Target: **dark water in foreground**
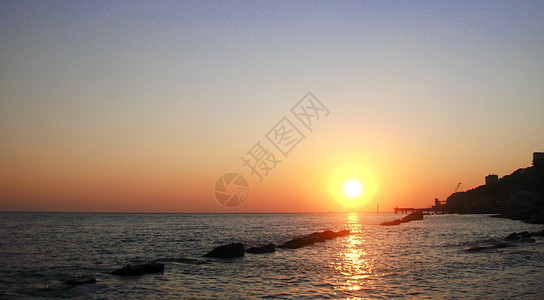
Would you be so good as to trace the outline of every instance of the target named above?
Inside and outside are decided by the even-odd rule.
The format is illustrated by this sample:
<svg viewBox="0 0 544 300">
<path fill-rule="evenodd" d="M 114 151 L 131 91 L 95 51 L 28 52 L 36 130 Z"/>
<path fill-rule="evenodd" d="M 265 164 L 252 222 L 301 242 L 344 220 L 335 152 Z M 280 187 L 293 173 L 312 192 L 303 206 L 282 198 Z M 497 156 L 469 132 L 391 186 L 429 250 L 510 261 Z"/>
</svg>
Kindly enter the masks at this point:
<svg viewBox="0 0 544 300">
<path fill-rule="evenodd" d="M 480 252 L 467 252 L 463 250 L 474 246 L 490 244 L 514 231 L 540 230 L 543 226 L 526 224 L 516 221 L 472 215 L 425 216 L 425 220 L 389 227 L 378 226 L 379 222 L 395 219 L 395 214 L 256 214 L 105 214 L 83 213 L 0 213 L 0 297 L 15 298 L 51 297 L 72 298 L 344 298 L 501 298 L 544 299 L 544 238 L 537 238 L 536 242 Z M 294 250 L 280 249 L 274 254 L 255 255 L 247 254 L 244 258 L 224 261 L 201 258 L 203 254 L 218 245 L 233 242 L 243 242 L 247 245 L 264 242 L 281 242 L 296 236 L 329 229 L 334 230 L 349 229 L 354 234 Z M 126 264 L 157 260 L 165 260 L 165 273 L 135 277 L 117 277 L 106 273 Z M 96 277 L 98 283 L 67 288 L 60 281 L 75 275 L 90 275 Z M 51 284 L 49 289 L 43 289 L 47 281 Z"/>
</svg>

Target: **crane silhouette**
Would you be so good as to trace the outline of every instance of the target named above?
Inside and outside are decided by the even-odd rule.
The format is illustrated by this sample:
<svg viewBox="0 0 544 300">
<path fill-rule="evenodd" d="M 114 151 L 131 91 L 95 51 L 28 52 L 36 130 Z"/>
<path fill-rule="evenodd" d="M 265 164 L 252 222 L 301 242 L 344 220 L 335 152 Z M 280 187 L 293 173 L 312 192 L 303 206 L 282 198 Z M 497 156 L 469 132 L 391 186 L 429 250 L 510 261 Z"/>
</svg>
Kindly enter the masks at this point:
<svg viewBox="0 0 544 300">
<path fill-rule="evenodd" d="M 463 183 L 459 182 L 456 187 L 454 193 L 457 193 L 458 192 L 460 187 L 462 184 Z"/>
</svg>

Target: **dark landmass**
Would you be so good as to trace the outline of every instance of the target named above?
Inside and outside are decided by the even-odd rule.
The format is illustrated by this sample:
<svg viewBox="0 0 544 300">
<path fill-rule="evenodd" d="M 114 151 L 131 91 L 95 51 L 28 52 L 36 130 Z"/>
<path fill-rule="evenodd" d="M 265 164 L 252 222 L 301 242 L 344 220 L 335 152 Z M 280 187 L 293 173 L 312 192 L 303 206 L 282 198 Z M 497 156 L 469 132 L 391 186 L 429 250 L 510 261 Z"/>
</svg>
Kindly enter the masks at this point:
<svg viewBox="0 0 544 300">
<path fill-rule="evenodd" d="M 533 153 L 533 166 L 519 169 L 512 173 L 492 182 L 487 182 L 486 184 L 464 192 L 458 192 L 451 195 L 439 209 L 446 213 L 475 214 L 497 214 L 501 217 L 522 221 L 535 224 L 544 224 L 544 153 Z"/>
</svg>

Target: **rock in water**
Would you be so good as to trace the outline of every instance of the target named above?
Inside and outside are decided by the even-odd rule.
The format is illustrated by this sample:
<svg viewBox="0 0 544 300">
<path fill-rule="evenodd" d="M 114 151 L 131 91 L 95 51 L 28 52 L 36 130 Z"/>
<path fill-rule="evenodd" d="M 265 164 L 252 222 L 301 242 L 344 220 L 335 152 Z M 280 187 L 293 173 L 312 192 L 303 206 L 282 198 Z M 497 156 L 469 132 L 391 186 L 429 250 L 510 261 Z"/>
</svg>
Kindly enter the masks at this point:
<svg viewBox="0 0 544 300">
<path fill-rule="evenodd" d="M 399 225 L 401 224 L 401 220 L 399 219 L 396 220 L 388 222 L 384 222 L 379 225 L 386 226 L 390 226 Z"/>
<path fill-rule="evenodd" d="M 337 234 L 338 236 L 342 236 L 349 235 L 350 233 L 350 231 L 348 230 L 340 230 L 342 231 L 338 231 Z"/>
<path fill-rule="evenodd" d="M 322 238 L 326 240 L 330 240 L 336 238 L 338 235 L 334 232 L 329 230 L 318 233 L 314 233 L 317 235 Z"/>
<path fill-rule="evenodd" d="M 275 244 L 271 243 L 266 245 L 260 246 L 255 246 L 245 250 L 245 252 L 255 254 L 270 253 L 275 252 Z"/>
<path fill-rule="evenodd" d="M 531 232 L 530 235 L 533 236 L 537 236 L 544 237 L 544 228 L 543 230 L 536 232 Z"/>
<path fill-rule="evenodd" d="M 164 270 L 164 264 L 160 263 L 146 263 L 148 264 L 132 265 L 128 265 L 125 267 L 114 271 L 109 274 L 115 275 L 124 276 L 134 276 L 146 274 L 163 272 Z"/>
<path fill-rule="evenodd" d="M 311 234 L 298 238 L 293 239 L 286 242 L 278 246 L 278 248 L 282 248 L 295 249 L 299 248 L 319 242 L 325 242 L 326 240 L 330 240 L 340 236 L 344 236 L 349 234 L 351 232 L 348 230 L 343 230 L 338 232 L 334 232 L 329 230 L 321 232 L 315 232 Z"/>
<path fill-rule="evenodd" d="M 500 243 L 498 243 L 493 245 L 481 246 L 476 246 L 465 250 L 465 251 L 470 252 L 477 252 L 485 250 L 499 249 L 507 247 L 511 246 L 510 245 L 504 242 Z"/>
<path fill-rule="evenodd" d="M 419 210 L 418 210 L 414 212 L 409 214 L 401 219 L 401 222 L 404 223 L 417 220 L 423 220 L 423 212 Z"/>
<path fill-rule="evenodd" d="M 307 245 L 309 245 L 315 243 L 317 239 L 313 238 L 303 237 L 301 238 L 293 239 L 286 242 L 281 245 L 277 246 L 280 248 L 296 249 L 301 248 Z"/>
<path fill-rule="evenodd" d="M 72 285 L 91 284 L 96 283 L 96 279 L 92 277 L 88 276 L 79 276 L 81 277 L 76 277 L 66 280 L 65 283 L 68 284 Z"/>
<path fill-rule="evenodd" d="M 504 240 L 511 241 L 516 241 L 521 239 L 521 238 L 518 233 L 514 232 L 515 233 L 512 233 L 506 237 L 505 236 Z"/>
<path fill-rule="evenodd" d="M 518 234 L 522 239 L 531 238 L 531 234 L 529 232 L 525 231 L 519 233 Z"/>
<path fill-rule="evenodd" d="M 204 255 L 204 257 L 221 258 L 233 258 L 240 257 L 244 256 L 244 245 L 241 243 L 233 243 L 231 244 L 224 245 L 216 248 Z"/>
</svg>

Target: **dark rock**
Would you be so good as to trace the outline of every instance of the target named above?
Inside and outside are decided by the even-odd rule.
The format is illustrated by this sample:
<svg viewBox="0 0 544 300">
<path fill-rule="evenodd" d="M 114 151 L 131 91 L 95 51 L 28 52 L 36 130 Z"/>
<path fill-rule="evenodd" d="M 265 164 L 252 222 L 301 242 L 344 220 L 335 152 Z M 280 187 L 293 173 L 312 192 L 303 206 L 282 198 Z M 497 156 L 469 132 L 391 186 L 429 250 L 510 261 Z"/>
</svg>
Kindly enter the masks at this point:
<svg viewBox="0 0 544 300">
<path fill-rule="evenodd" d="M 350 230 L 340 230 L 342 231 L 338 231 L 337 234 L 339 236 L 345 236 L 350 234 Z"/>
<path fill-rule="evenodd" d="M 423 212 L 419 210 L 418 210 L 414 212 L 409 214 L 401 219 L 400 221 L 403 223 L 404 223 L 417 220 L 423 220 Z"/>
<path fill-rule="evenodd" d="M 278 246 L 278 248 L 284 248 L 295 249 L 299 248 L 319 242 L 325 242 L 326 240 L 330 240 L 340 236 L 344 236 L 349 234 L 351 232 L 348 230 L 343 230 L 338 232 L 334 232 L 329 230 L 321 232 L 315 232 L 309 235 L 291 240 L 284 243 Z"/>
<path fill-rule="evenodd" d="M 310 243 L 320 242 L 324 242 L 327 240 L 326 236 L 316 232 L 317 233 L 313 233 L 303 238 L 310 240 L 312 242 Z"/>
<path fill-rule="evenodd" d="M 521 238 L 518 233 L 514 233 L 516 232 L 512 233 L 506 237 L 505 236 L 504 240 L 511 241 L 516 241 L 521 239 Z"/>
<path fill-rule="evenodd" d="M 532 238 L 522 238 L 518 241 L 520 242 L 525 243 L 534 243 L 536 240 Z"/>
<path fill-rule="evenodd" d="M 221 258 L 233 258 L 240 257 L 244 256 L 244 245 L 240 243 L 233 243 L 231 244 L 224 245 L 216 248 L 204 255 L 204 257 Z"/>
<path fill-rule="evenodd" d="M 401 225 L 399 224 L 401 224 L 401 220 L 399 219 L 396 220 L 388 222 L 384 222 L 379 225 L 385 226 Z"/>
<path fill-rule="evenodd" d="M 535 236 L 544 237 L 544 228 L 543 230 L 536 232 L 532 232 L 529 234 L 533 237 Z"/>
<path fill-rule="evenodd" d="M 316 232 L 311 234 L 306 237 L 315 239 L 315 241 L 321 242 L 326 240 L 330 240 L 335 238 L 338 236 L 335 232 L 329 230 L 321 232 Z"/>
<path fill-rule="evenodd" d="M 134 276 L 146 274 L 156 273 L 163 272 L 164 270 L 164 264 L 160 263 L 149 263 L 145 264 L 133 265 L 128 265 L 125 267 L 114 271 L 109 274 L 115 275 L 124 276 Z"/>
<path fill-rule="evenodd" d="M 245 252 L 255 254 L 270 253 L 275 252 L 275 244 L 272 243 L 261 246 L 254 246 L 246 250 L 245 251 Z"/>
<path fill-rule="evenodd" d="M 503 248 L 511 246 L 511 245 L 505 242 L 501 242 L 503 243 L 499 243 L 494 245 L 496 249 L 497 248 Z"/>
<path fill-rule="evenodd" d="M 339 236 L 334 232 L 332 231 L 324 231 L 318 234 L 326 240 L 330 240 L 335 238 Z"/>
<path fill-rule="evenodd" d="M 508 247 L 512 246 L 511 245 L 507 243 L 503 242 L 502 243 L 498 243 L 493 245 L 483 246 L 476 246 L 465 250 L 465 251 L 470 252 L 478 252 L 486 250 L 497 249 Z"/>
<path fill-rule="evenodd" d="M 487 246 L 476 246 L 465 250 L 465 251 L 470 252 L 477 252 L 482 251 L 490 248 Z"/>
<path fill-rule="evenodd" d="M 525 231 L 521 232 L 517 234 L 521 237 L 520 238 L 524 239 L 522 238 L 531 238 L 531 236 L 529 232 Z"/>
<path fill-rule="evenodd" d="M 79 277 L 76 277 L 63 281 L 67 284 L 74 285 L 91 284 L 96 283 L 96 279 L 92 277 L 88 276 L 83 276 Z"/>
<path fill-rule="evenodd" d="M 295 249 L 301 248 L 307 245 L 309 245 L 315 243 L 316 239 L 317 238 L 313 238 L 303 237 L 302 238 L 298 238 L 290 240 L 278 246 L 278 248 L 282 248 Z"/>
</svg>

